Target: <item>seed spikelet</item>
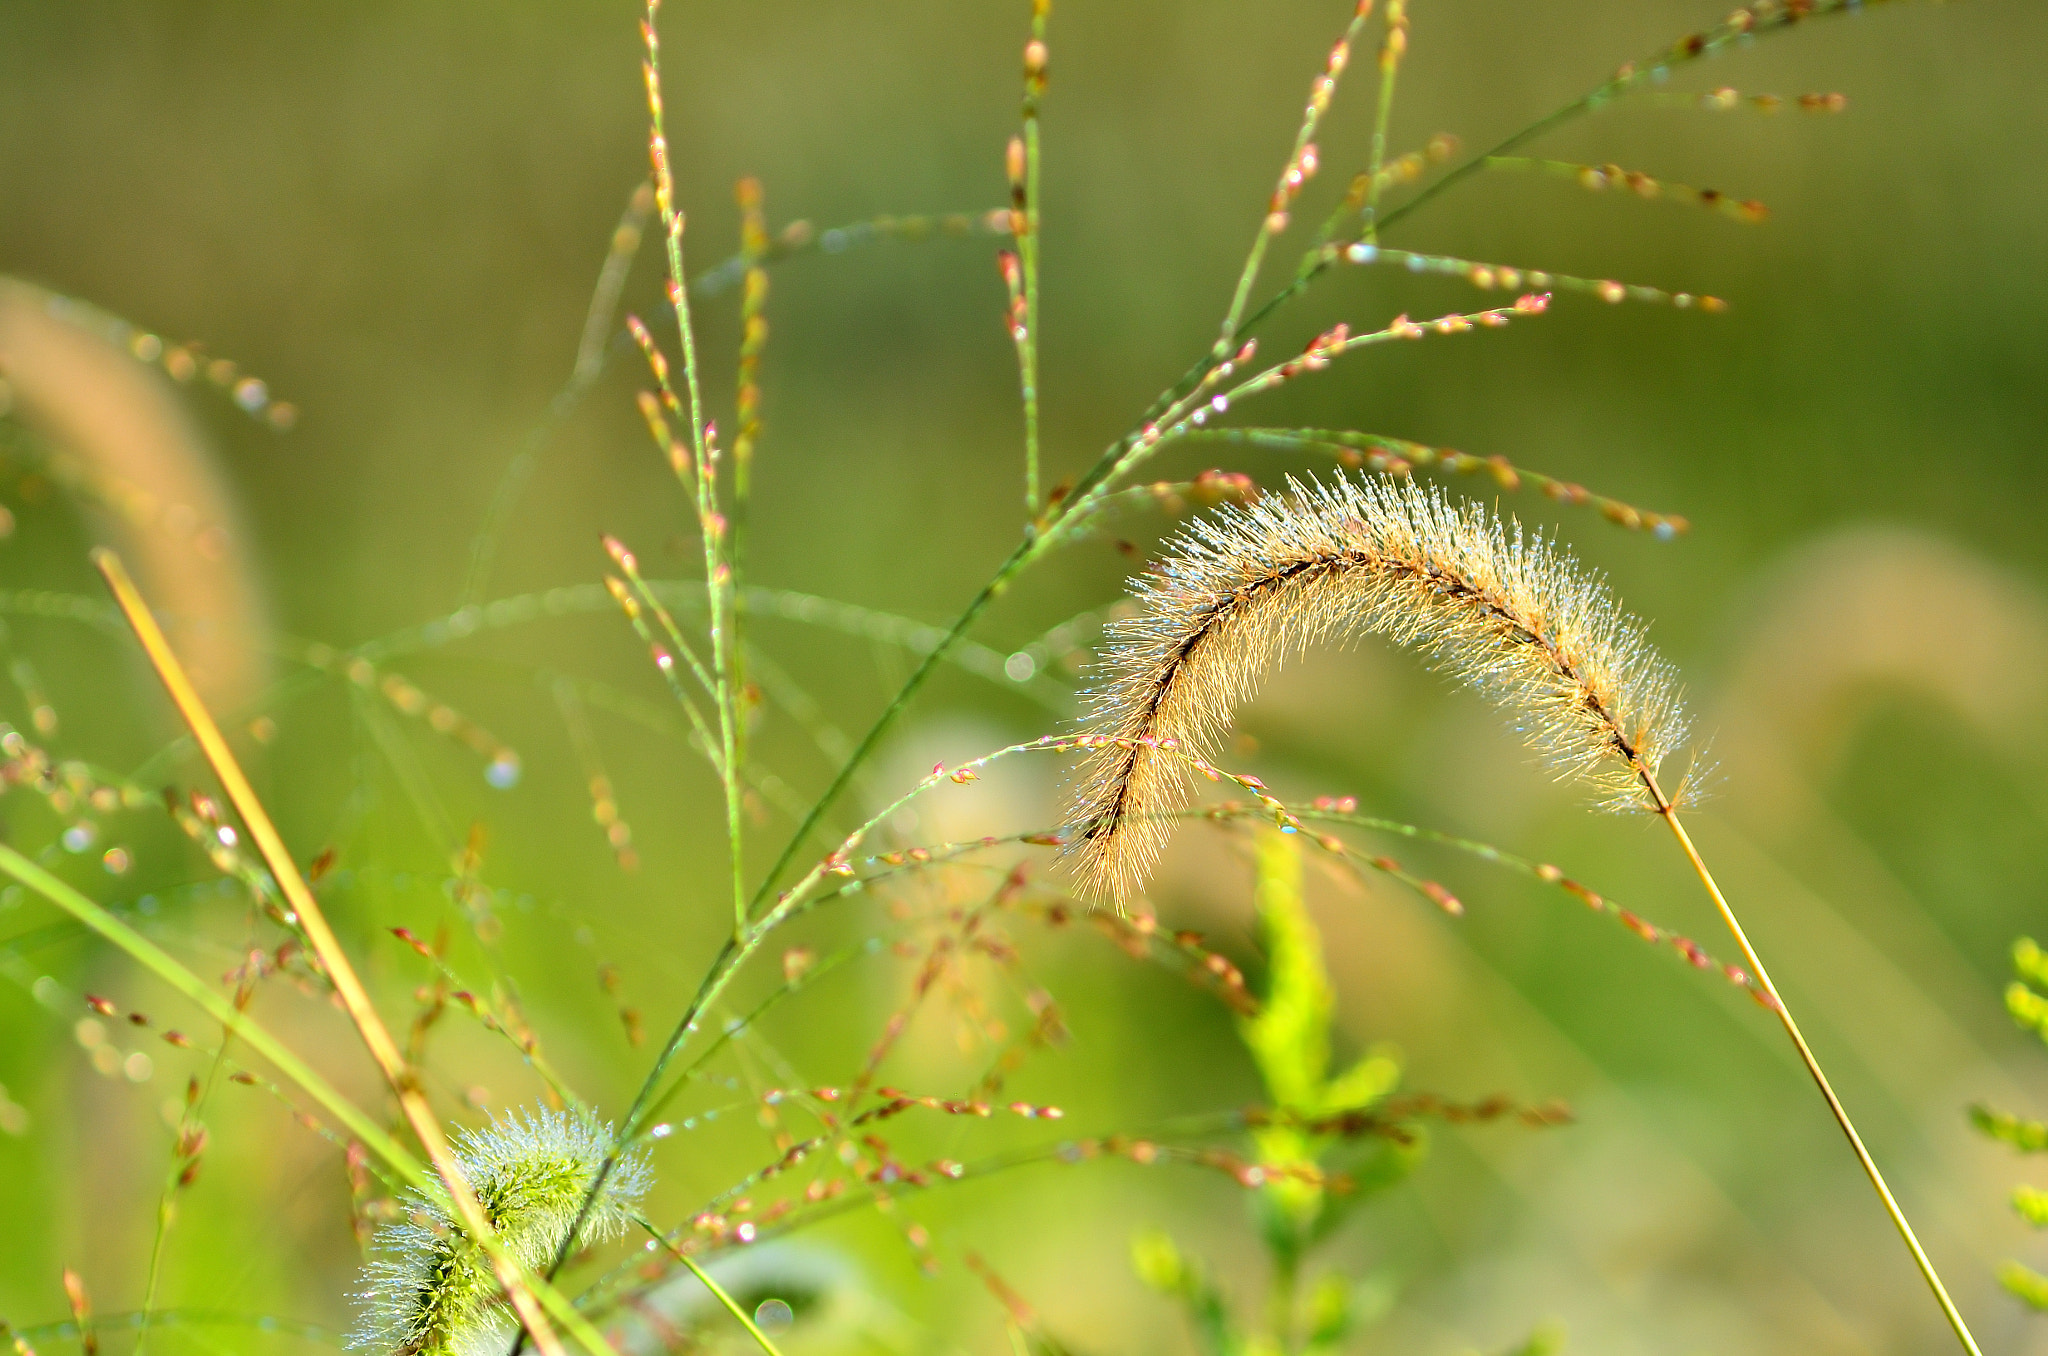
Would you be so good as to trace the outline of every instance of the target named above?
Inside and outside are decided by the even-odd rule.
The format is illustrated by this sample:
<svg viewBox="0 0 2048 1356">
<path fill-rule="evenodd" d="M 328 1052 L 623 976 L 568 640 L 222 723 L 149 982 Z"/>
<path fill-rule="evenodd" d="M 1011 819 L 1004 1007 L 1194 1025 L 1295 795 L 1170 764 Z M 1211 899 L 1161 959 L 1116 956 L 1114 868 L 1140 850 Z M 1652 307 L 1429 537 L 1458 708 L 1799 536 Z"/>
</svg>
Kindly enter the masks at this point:
<svg viewBox="0 0 2048 1356">
<path fill-rule="evenodd" d="M 378 1230 L 359 1296 L 362 1316 L 350 1339 L 351 1347 L 401 1356 L 501 1356 L 515 1335 L 516 1321 L 500 1292 L 489 1258 L 465 1236 L 442 1203 L 416 1191 L 401 1203 L 405 1217 Z M 510 1253 L 531 1272 L 545 1269 L 560 1249 L 603 1162 L 616 1148 L 613 1127 L 586 1114 L 541 1110 L 512 1116 L 456 1138 L 455 1155 L 485 1214 Z M 617 1161 L 577 1236 L 579 1246 L 601 1241 L 622 1231 L 652 1179 L 645 1157 L 631 1152 Z"/>
<path fill-rule="evenodd" d="M 1167 817 L 1185 803 L 1191 758 L 1206 759 L 1240 703 L 1251 696 L 1270 668 L 1316 643 L 1371 632 L 1421 651 L 1432 663 L 1507 708 L 1526 740 L 1564 776 L 1587 782 L 1607 809 L 1661 808 L 1654 771 L 1665 754 L 1685 740 L 1686 724 L 1675 677 L 1602 582 L 1551 541 L 1477 505 L 1454 503 L 1412 482 L 1340 479 L 1328 483 L 1289 481 L 1287 492 L 1197 519 L 1134 587 L 1139 614 L 1111 626 L 1087 728 L 1103 742 L 1087 763 L 1071 809 L 1069 835 L 1081 874 L 1099 891 L 1125 901 L 1142 884 L 1171 829 Z"/>
</svg>

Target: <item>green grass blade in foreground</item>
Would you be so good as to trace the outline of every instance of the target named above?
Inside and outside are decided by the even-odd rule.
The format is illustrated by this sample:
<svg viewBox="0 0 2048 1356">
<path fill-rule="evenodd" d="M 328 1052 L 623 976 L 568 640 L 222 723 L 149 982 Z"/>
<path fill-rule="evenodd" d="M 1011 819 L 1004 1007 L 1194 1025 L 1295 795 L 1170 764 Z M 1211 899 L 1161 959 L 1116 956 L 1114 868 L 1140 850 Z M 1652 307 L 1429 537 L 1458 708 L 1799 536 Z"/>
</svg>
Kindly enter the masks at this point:
<svg viewBox="0 0 2048 1356">
<path fill-rule="evenodd" d="M 417 1160 L 362 1111 L 260 1025 L 232 1005 L 185 966 L 114 915 L 9 845 L 0 844 L 0 869 L 124 951 L 164 983 L 186 997 L 295 1084 L 413 1187 L 433 1195 L 442 1189 Z M 528 1273 L 524 1280 L 544 1308 L 592 1353 L 611 1353 L 610 1345 L 552 1286 Z"/>
<path fill-rule="evenodd" d="M 309 1066 L 177 960 L 108 911 L 9 845 L 0 844 L 0 869 L 127 953 L 157 978 L 193 1002 L 292 1081 L 413 1186 L 432 1190 L 432 1181 L 418 1161 L 372 1120 Z"/>
<path fill-rule="evenodd" d="M 247 1328 L 259 1333 L 290 1337 L 337 1348 L 347 1347 L 347 1339 L 340 1333 L 313 1323 L 261 1314 L 250 1314 L 203 1309 L 180 1308 L 93 1315 L 91 1326 L 97 1334 L 177 1328 L 220 1327 Z M 10 1345 L 14 1342 L 77 1341 L 82 1334 L 77 1320 L 69 1319 L 15 1328 L 0 1322 L 0 1345 Z"/>
</svg>

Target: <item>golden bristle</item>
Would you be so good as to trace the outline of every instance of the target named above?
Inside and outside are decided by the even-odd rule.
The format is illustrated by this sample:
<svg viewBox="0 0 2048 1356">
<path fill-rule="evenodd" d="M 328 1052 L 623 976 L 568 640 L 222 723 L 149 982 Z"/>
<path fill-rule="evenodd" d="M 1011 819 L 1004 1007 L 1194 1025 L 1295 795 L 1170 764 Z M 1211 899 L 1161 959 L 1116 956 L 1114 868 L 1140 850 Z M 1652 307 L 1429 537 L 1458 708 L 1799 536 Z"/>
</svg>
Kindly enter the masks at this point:
<svg viewBox="0 0 2048 1356">
<path fill-rule="evenodd" d="M 1088 728 L 1106 741 L 1087 764 L 1070 813 L 1071 837 L 1082 874 L 1101 892 L 1125 899 L 1143 882 L 1171 829 L 1167 816 L 1185 803 L 1190 757 L 1203 759 L 1271 667 L 1315 643 L 1370 632 L 1420 650 L 1435 664 L 1513 712 L 1522 735 L 1564 775 L 1586 781 L 1608 808 L 1659 808 L 1653 777 L 1661 757 L 1684 740 L 1686 727 L 1675 677 L 1601 581 L 1548 540 L 1473 504 L 1455 504 L 1413 482 L 1341 479 L 1329 483 L 1289 481 L 1288 492 L 1199 519 L 1136 587 L 1139 615 L 1111 627 Z"/>
</svg>

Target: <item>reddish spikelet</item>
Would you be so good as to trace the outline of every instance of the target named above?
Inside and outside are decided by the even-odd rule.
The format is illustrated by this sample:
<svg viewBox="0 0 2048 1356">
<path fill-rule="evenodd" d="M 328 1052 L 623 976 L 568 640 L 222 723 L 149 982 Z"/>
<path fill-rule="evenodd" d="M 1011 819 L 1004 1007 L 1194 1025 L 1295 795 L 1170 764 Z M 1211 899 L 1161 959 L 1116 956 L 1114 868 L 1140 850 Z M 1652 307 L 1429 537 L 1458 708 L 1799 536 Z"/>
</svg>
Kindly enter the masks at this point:
<svg viewBox="0 0 2048 1356">
<path fill-rule="evenodd" d="M 99 1349 L 97 1332 L 93 1324 L 91 1300 L 83 1278 L 69 1267 L 62 1271 L 62 1282 L 68 1304 L 79 1333 L 79 1341 L 85 1356 L 97 1356 Z"/>
</svg>

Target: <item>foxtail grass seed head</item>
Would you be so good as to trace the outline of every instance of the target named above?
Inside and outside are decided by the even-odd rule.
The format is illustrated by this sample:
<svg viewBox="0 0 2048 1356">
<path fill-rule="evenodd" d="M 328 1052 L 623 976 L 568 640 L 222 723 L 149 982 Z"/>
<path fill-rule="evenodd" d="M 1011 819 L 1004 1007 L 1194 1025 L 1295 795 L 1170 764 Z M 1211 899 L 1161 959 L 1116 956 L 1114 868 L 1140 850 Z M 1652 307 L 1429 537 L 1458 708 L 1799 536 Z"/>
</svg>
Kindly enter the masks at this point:
<svg viewBox="0 0 2048 1356">
<path fill-rule="evenodd" d="M 405 1217 L 378 1230 L 364 1274 L 361 1320 L 351 1336 L 352 1348 L 397 1356 L 495 1356 L 509 1349 L 517 1323 L 499 1289 L 489 1257 L 466 1237 L 441 1203 L 416 1191 L 404 1203 Z M 518 1114 L 458 1137 L 453 1149 L 484 1213 L 513 1257 L 532 1272 L 545 1268 L 561 1250 L 604 1160 L 617 1149 L 614 1128 L 588 1115 L 542 1110 Z M 576 1237 L 578 1247 L 603 1240 L 621 1232 L 652 1179 L 646 1157 L 629 1151 L 615 1163 Z"/>
<path fill-rule="evenodd" d="M 1135 583 L 1137 614 L 1110 626 L 1088 728 L 1102 743 L 1084 769 L 1066 835 L 1083 876 L 1098 890 L 1126 901 L 1143 882 L 1170 831 L 1169 815 L 1184 804 L 1193 760 L 1207 760 L 1239 703 L 1250 697 L 1271 667 L 1314 644 L 1365 632 L 1421 650 L 1433 664 L 1507 708 L 1524 738 L 1564 776 L 1587 783 L 1606 808 L 1659 808 L 1652 782 L 1660 760 L 1687 735 L 1676 678 L 1601 582 L 1548 539 L 1413 482 L 1339 478 L 1327 483 L 1289 481 L 1288 491 L 1195 520 L 1153 570 Z"/>
</svg>

